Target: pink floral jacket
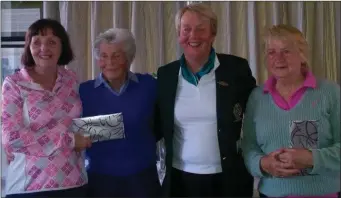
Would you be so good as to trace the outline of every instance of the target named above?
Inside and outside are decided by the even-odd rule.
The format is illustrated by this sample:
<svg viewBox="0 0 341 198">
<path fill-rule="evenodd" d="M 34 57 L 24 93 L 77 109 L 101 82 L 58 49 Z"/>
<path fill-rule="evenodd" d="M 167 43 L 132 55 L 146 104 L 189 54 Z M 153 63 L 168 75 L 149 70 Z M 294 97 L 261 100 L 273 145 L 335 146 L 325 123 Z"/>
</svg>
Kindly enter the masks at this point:
<svg viewBox="0 0 341 198">
<path fill-rule="evenodd" d="M 52 92 L 42 89 L 40 85 L 33 82 L 27 73 L 26 69 L 22 69 L 4 80 L 2 91 L 2 142 L 9 162 L 6 183 L 6 194 L 13 194 L 60 189 L 64 189 L 81 186 L 87 183 L 87 177 L 84 164 L 84 158 L 83 153 L 74 152 L 74 137 L 70 128 L 72 123 L 72 119 L 80 117 L 82 109 L 78 91 L 78 84 L 75 73 L 70 70 L 59 68 L 57 80 L 54 88 Z"/>
</svg>

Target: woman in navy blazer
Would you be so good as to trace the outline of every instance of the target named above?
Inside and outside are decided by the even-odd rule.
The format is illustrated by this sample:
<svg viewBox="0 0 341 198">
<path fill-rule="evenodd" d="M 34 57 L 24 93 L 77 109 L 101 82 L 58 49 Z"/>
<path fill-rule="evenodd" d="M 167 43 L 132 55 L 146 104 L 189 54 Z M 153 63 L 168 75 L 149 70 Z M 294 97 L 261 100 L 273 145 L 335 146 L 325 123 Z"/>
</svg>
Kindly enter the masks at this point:
<svg viewBox="0 0 341 198">
<path fill-rule="evenodd" d="M 180 197 L 204 197 L 208 196 L 217 197 L 251 197 L 253 193 L 253 178 L 246 170 L 241 153 L 238 147 L 242 124 L 242 119 L 249 94 L 256 85 L 247 61 L 242 58 L 230 55 L 216 53 L 212 47 L 217 31 L 217 18 L 213 11 L 203 3 L 191 4 L 181 9 L 176 16 L 176 27 L 179 43 L 185 52 L 180 59 L 159 68 L 157 76 L 158 84 L 157 108 L 158 130 L 165 140 L 166 150 L 166 175 L 163 185 L 165 196 Z"/>
</svg>

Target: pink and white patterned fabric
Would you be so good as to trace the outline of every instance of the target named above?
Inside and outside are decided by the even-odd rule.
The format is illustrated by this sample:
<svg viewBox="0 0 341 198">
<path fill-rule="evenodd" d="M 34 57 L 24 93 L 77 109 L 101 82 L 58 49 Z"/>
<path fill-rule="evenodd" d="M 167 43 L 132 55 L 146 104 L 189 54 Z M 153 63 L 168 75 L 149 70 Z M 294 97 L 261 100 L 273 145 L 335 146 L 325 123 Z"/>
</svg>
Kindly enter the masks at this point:
<svg viewBox="0 0 341 198">
<path fill-rule="evenodd" d="M 59 68 L 57 80 L 52 92 L 42 89 L 40 85 L 33 82 L 24 68 L 4 80 L 2 91 L 2 141 L 6 154 L 9 163 L 6 181 L 6 194 L 13 194 L 52 190 L 63 189 L 82 186 L 87 183 L 87 177 L 84 164 L 84 153 L 74 152 L 74 137 L 70 128 L 73 118 L 79 118 L 81 114 L 82 108 L 78 92 L 79 85 L 76 79 L 76 74 L 70 70 L 63 68 Z"/>
</svg>

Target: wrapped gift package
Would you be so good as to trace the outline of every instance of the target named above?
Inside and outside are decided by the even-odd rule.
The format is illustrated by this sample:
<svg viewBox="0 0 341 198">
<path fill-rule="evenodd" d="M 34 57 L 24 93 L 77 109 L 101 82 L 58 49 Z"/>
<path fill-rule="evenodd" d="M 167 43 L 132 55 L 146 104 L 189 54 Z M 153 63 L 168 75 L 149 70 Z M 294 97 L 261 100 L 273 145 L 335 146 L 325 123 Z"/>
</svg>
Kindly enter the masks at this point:
<svg viewBox="0 0 341 198">
<path fill-rule="evenodd" d="M 295 121 L 290 121 L 289 126 L 289 132 L 290 138 L 289 147 L 292 148 L 316 149 L 318 148 L 318 134 L 319 122 L 316 120 L 293 120 Z M 312 168 L 301 169 L 301 174 L 299 174 L 303 176 L 307 175 L 311 175 Z"/>
<path fill-rule="evenodd" d="M 78 132 L 83 133 L 84 136 L 89 136 L 93 143 L 94 142 L 98 142 L 116 139 L 121 139 L 125 138 L 124 126 L 122 113 L 114 113 L 116 114 L 102 115 L 90 117 L 86 117 L 73 119 L 73 123 L 72 128 L 73 132 Z"/>
<path fill-rule="evenodd" d="M 157 142 L 157 149 L 156 153 L 157 157 L 157 168 L 159 180 L 161 184 L 162 184 L 165 177 L 166 171 L 166 166 L 165 162 L 166 154 L 166 150 L 165 145 L 163 137 L 161 140 Z"/>
</svg>

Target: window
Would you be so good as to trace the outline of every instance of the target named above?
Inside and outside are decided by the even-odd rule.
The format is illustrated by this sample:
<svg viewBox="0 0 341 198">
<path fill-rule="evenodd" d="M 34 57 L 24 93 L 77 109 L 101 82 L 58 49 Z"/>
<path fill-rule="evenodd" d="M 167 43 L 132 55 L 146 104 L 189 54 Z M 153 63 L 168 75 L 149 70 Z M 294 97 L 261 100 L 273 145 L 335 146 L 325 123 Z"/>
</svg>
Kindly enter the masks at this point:
<svg viewBox="0 0 341 198">
<path fill-rule="evenodd" d="M 27 29 L 31 24 L 42 16 L 42 2 L 3 2 L 2 0 L 1 5 L 1 68 L 1 83 L 3 82 L 4 78 L 8 75 L 12 73 L 21 66 L 20 60 L 24 45 L 25 33 Z"/>
<path fill-rule="evenodd" d="M 20 59 L 23 51 L 25 36 L 27 29 L 33 22 L 42 17 L 42 13 L 43 1 L 1 1 L 1 62 L 0 77 L 1 87 L 3 81 L 6 76 L 13 73 L 21 67 Z M 1 145 L 0 147 L 1 151 L 1 197 L 5 197 L 4 190 L 5 184 L 5 180 L 7 168 L 7 160 Z"/>
</svg>

